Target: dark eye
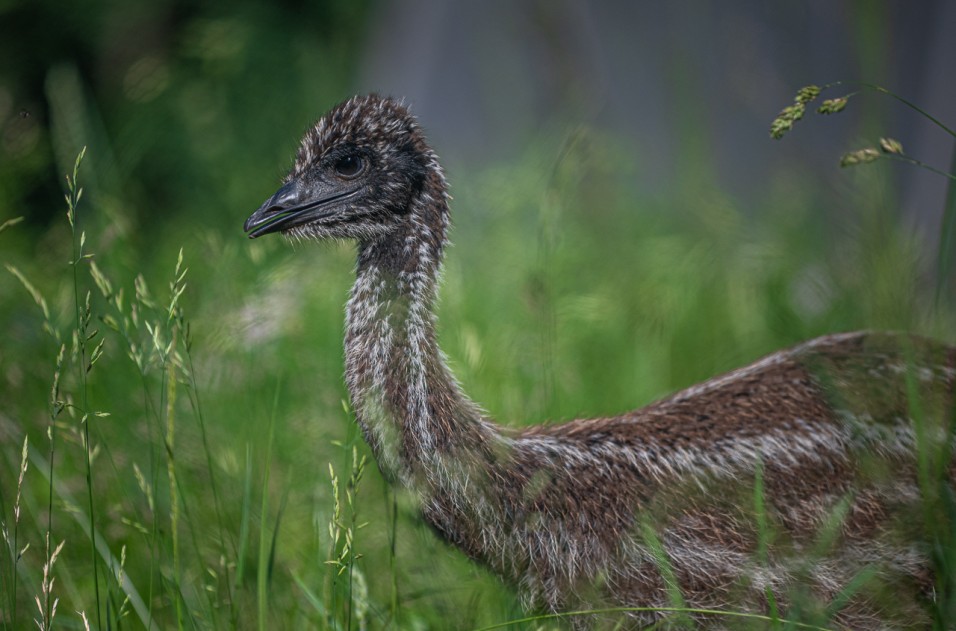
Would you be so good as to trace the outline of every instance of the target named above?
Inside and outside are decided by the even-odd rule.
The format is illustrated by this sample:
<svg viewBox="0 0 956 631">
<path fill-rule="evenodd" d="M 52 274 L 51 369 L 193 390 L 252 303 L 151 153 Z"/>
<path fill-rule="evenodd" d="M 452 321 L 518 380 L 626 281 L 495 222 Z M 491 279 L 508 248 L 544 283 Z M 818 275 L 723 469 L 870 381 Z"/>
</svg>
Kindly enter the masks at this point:
<svg viewBox="0 0 956 631">
<path fill-rule="evenodd" d="M 335 162 L 334 167 L 336 174 L 341 177 L 349 179 L 357 176 L 364 171 L 365 165 L 361 157 L 354 155 L 346 155 Z"/>
</svg>

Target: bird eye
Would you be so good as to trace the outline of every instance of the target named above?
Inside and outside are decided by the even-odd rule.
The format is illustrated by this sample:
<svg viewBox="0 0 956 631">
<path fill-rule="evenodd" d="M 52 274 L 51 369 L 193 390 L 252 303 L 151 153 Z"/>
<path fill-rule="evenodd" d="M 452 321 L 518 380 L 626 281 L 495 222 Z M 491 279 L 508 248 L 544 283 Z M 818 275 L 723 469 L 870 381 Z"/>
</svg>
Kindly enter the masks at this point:
<svg viewBox="0 0 956 631">
<path fill-rule="evenodd" d="M 365 165 L 362 159 L 355 155 L 347 155 L 337 160 L 334 166 L 335 171 L 338 176 L 349 179 L 356 177 L 364 171 Z"/>
</svg>

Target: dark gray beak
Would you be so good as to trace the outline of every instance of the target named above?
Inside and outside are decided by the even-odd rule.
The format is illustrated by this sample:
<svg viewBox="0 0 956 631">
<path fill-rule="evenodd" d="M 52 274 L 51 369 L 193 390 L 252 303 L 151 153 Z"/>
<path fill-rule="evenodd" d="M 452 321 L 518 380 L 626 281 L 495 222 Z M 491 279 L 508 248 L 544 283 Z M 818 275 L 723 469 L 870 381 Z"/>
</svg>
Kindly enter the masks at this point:
<svg viewBox="0 0 956 631">
<path fill-rule="evenodd" d="M 243 228 L 250 238 L 256 238 L 263 235 L 288 229 L 301 224 L 315 221 L 334 214 L 335 210 L 328 210 L 323 207 L 331 203 L 352 195 L 357 189 L 336 192 L 328 191 L 306 191 L 298 180 L 293 180 L 283 186 L 270 198 L 259 207 L 245 222 Z"/>
<path fill-rule="evenodd" d="M 293 181 L 284 185 L 271 197 L 262 204 L 245 222 L 243 227 L 245 232 L 249 233 L 249 238 L 255 238 L 262 235 L 281 230 L 292 213 L 299 205 L 299 195 L 297 183 Z"/>
</svg>

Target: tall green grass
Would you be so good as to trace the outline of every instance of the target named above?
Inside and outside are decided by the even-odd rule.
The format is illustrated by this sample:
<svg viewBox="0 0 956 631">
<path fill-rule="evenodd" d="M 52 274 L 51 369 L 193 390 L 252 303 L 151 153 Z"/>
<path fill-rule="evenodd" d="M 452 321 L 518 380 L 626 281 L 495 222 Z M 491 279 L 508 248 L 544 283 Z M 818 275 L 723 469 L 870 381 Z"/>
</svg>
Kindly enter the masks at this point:
<svg viewBox="0 0 956 631">
<path fill-rule="evenodd" d="M 110 214 L 98 213 L 98 198 L 81 197 L 78 182 L 97 168 L 95 153 L 73 171 L 68 185 L 69 221 L 53 226 L 32 246 L 2 250 L 12 272 L 0 286 L 0 324 L 9 334 L 2 349 L 0 416 L 0 514 L 4 527 L 5 556 L 0 564 L 0 628 L 82 627 L 84 613 L 96 628 L 228 629 L 265 628 L 489 628 L 524 617 L 510 589 L 436 538 L 418 519 L 412 498 L 384 483 L 354 425 L 342 379 L 342 316 L 355 253 L 349 245 L 292 248 L 278 240 L 245 241 L 238 228 L 246 212 L 237 212 L 234 227 L 152 244 L 156 260 L 139 258 L 130 239 L 109 230 Z M 887 209 L 879 210 L 865 192 L 885 165 L 852 174 L 859 192 L 857 207 L 838 219 L 822 208 L 808 183 L 781 175 L 759 214 L 748 215 L 708 184 L 692 180 L 669 199 L 642 198 L 630 188 L 628 171 L 607 139 L 580 132 L 564 151 L 540 145 L 512 163 L 467 178 L 453 173 L 456 223 L 439 306 L 441 342 L 466 390 L 502 423 L 516 425 L 625 411 L 769 352 L 821 333 L 862 328 L 900 328 L 953 341 L 956 331 L 946 301 L 934 302 L 933 258 Z M 22 226 L 7 221 L 0 241 L 23 238 Z M 535 616 L 512 626 L 537 629 L 551 620 Z M 942 538 L 938 555 L 953 559 L 952 539 Z"/>
</svg>

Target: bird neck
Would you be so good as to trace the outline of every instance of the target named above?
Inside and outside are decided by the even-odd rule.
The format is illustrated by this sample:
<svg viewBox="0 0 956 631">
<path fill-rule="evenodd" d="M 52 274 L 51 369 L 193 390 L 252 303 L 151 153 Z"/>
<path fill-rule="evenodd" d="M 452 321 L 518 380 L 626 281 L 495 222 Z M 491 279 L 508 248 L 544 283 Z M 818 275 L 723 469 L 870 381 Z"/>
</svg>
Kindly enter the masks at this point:
<svg viewBox="0 0 956 631">
<path fill-rule="evenodd" d="M 442 188 L 429 194 L 428 189 L 410 203 L 408 220 L 399 232 L 379 241 L 360 243 L 355 283 L 347 307 L 346 340 L 346 378 L 356 416 L 383 472 L 412 485 L 442 477 L 441 463 L 485 450 L 496 432 L 461 391 L 447 367 L 437 342 L 433 309 L 448 221 L 447 199 Z"/>
</svg>

